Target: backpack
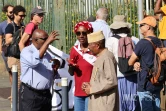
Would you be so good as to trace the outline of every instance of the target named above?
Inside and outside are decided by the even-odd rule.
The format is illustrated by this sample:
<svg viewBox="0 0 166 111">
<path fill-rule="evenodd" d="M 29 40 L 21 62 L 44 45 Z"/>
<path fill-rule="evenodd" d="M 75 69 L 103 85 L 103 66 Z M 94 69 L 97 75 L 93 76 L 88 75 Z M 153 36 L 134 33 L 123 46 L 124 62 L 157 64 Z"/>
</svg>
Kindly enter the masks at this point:
<svg viewBox="0 0 166 111">
<path fill-rule="evenodd" d="M 147 78 L 153 85 L 163 84 L 166 80 L 166 47 L 163 47 L 163 45 L 160 47 L 158 47 L 155 45 L 154 44 L 151 40 L 150 38 L 144 38 L 147 40 L 151 43 L 155 51 L 154 59 L 154 63 L 153 67 L 149 68 L 148 69 L 148 73 L 149 71 Z"/>
<path fill-rule="evenodd" d="M 136 72 L 133 70 L 133 66 L 130 66 L 129 67 L 128 62 L 133 51 L 135 47 L 135 46 L 130 36 L 127 35 L 126 37 L 121 37 L 118 35 L 114 35 L 112 36 L 118 39 L 119 39 L 118 46 L 118 63 L 119 71 L 124 74 L 125 74 L 132 72 Z"/>
<path fill-rule="evenodd" d="M 23 26 L 21 26 L 21 28 L 19 30 L 15 31 L 15 27 L 13 23 L 12 21 L 12 23 L 14 28 L 13 39 L 11 43 L 10 43 L 8 47 L 7 52 L 10 53 L 10 57 L 11 56 L 19 59 L 20 58 L 20 54 L 19 43 L 24 31 L 25 27 Z"/>
</svg>

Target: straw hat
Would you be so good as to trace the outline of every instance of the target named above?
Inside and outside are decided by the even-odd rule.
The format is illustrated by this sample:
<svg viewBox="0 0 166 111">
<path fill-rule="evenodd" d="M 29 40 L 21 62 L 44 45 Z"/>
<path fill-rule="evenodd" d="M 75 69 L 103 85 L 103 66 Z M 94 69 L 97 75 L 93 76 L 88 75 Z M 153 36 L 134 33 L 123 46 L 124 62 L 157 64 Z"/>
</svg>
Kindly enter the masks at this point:
<svg viewBox="0 0 166 111">
<path fill-rule="evenodd" d="M 125 28 L 123 27 L 131 28 L 132 24 L 125 21 L 125 16 L 123 15 L 116 15 L 115 17 L 114 15 L 113 22 L 110 26 L 111 29 L 116 29 Z"/>
</svg>

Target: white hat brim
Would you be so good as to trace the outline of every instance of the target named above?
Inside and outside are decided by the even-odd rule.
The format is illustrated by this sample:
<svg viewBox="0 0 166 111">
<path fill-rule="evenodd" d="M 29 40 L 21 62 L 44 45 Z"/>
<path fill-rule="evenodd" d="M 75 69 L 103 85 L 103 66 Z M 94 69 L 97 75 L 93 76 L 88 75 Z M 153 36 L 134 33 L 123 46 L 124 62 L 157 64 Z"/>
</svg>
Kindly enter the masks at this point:
<svg viewBox="0 0 166 111">
<path fill-rule="evenodd" d="M 132 26 L 132 24 L 127 22 L 115 22 L 111 24 L 110 27 L 112 29 L 119 29 L 124 27 L 131 28 Z"/>
</svg>

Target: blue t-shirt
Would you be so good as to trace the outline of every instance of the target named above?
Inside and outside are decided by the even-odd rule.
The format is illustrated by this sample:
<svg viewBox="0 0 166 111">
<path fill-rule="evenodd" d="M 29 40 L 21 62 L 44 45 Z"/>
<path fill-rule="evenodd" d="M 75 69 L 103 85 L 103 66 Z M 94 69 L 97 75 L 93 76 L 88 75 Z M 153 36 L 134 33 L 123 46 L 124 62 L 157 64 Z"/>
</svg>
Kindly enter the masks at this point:
<svg viewBox="0 0 166 111">
<path fill-rule="evenodd" d="M 8 24 L 7 25 L 7 21 L 4 21 L 0 23 L 0 35 L 5 35 L 5 28 L 6 28 Z"/>
<path fill-rule="evenodd" d="M 160 86 L 156 86 L 152 85 L 152 83 L 146 79 L 148 74 L 148 70 L 147 69 L 152 67 L 154 63 L 154 57 L 155 51 L 152 45 L 149 41 L 145 39 L 141 39 L 137 44 L 134 51 L 138 58 L 139 58 L 141 67 L 142 70 L 138 73 L 137 77 L 138 89 L 139 92 L 148 91 L 154 92 L 153 91 L 161 89 L 162 85 Z M 159 47 L 160 45 L 161 47 L 161 43 L 160 40 L 156 37 L 147 37 L 150 38 L 155 45 Z M 148 83 L 145 83 L 146 82 Z"/>
</svg>

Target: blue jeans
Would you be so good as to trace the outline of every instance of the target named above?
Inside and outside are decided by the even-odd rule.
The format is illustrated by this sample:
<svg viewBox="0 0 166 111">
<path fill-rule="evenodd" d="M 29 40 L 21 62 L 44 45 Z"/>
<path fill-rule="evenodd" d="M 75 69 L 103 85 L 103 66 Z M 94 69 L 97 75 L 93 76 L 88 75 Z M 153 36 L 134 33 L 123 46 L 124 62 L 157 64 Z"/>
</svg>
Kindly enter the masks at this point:
<svg viewBox="0 0 166 111">
<path fill-rule="evenodd" d="M 82 97 L 74 96 L 74 111 L 88 111 L 88 98 L 90 97 Z"/>
<path fill-rule="evenodd" d="M 160 90 L 159 90 L 157 91 L 156 91 L 152 93 L 148 91 L 142 92 L 137 92 L 138 96 L 139 96 L 139 100 L 141 108 L 141 111 L 160 111 Z"/>
</svg>

